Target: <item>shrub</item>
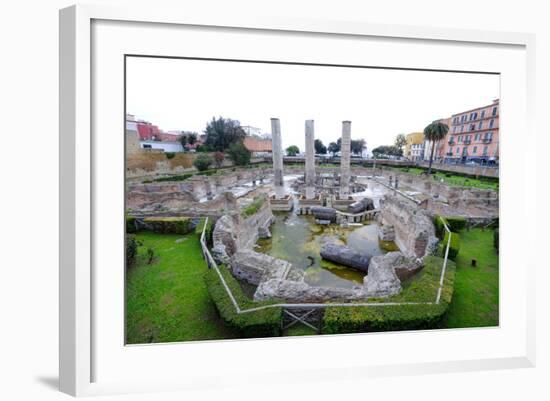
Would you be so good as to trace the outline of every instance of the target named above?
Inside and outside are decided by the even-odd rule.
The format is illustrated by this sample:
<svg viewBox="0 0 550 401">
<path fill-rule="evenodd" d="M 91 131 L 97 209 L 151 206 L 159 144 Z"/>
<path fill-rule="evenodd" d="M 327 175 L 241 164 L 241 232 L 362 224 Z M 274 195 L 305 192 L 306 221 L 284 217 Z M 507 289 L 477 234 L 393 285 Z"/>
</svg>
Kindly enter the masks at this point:
<svg viewBox="0 0 550 401">
<path fill-rule="evenodd" d="M 460 235 L 454 232 L 450 233 L 446 232 L 441 245 L 442 252 L 442 256 L 444 256 L 448 241 L 448 236 L 451 235 L 448 258 L 455 261 L 460 249 Z"/>
<path fill-rule="evenodd" d="M 171 159 L 175 157 L 175 152 L 165 152 L 166 157 L 167 159 Z"/>
<path fill-rule="evenodd" d="M 258 212 L 263 205 L 266 199 L 262 196 L 258 196 L 260 197 L 255 198 L 253 202 L 242 210 L 241 215 L 246 218 L 247 217 L 251 216 Z"/>
<path fill-rule="evenodd" d="M 137 233 L 136 218 L 132 216 L 126 215 L 126 233 Z"/>
<path fill-rule="evenodd" d="M 231 145 L 227 151 L 227 153 L 235 165 L 241 166 L 248 165 L 250 162 L 251 156 L 251 152 L 246 148 L 242 142 L 238 142 Z"/>
<path fill-rule="evenodd" d="M 223 152 L 218 151 L 214 153 L 214 159 L 216 166 L 216 167 L 220 168 L 222 166 L 224 159 L 225 161 L 225 156 Z"/>
<path fill-rule="evenodd" d="M 154 249 L 150 247 L 148 247 L 147 250 L 147 264 L 151 264 L 153 261 L 155 256 L 154 251 Z"/>
<path fill-rule="evenodd" d="M 439 328 L 451 301 L 453 292 L 455 265 L 451 260 L 447 265 L 444 284 L 439 304 L 395 305 L 352 307 L 327 307 L 323 319 L 322 334 L 356 333 L 363 332 L 412 330 Z M 384 300 L 383 302 L 431 301 L 435 300 L 436 295 L 439 284 L 440 271 L 443 261 L 440 257 L 427 257 L 425 261 L 425 266 L 421 274 L 428 269 L 429 276 L 429 298 L 425 298 L 426 280 L 410 289 L 404 288 L 401 294 Z M 416 291 L 422 294 L 421 299 Z"/>
<path fill-rule="evenodd" d="M 243 337 L 269 337 L 281 335 L 282 325 L 282 309 L 278 307 L 269 308 L 247 313 L 238 314 L 220 279 L 217 272 L 213 269 L 208 269 L 205 274 L 205 281 L 211 298 L 220 316 L 228 326 L 235 330 Z M 244 309 L 266 305 L 274 302 L 254 302 L 248 299 L 243 292 L 239 284 L 224 265 L 219 267 L 220 272 L 235 298 L 239 306 Z"/>
<path fill-rule="evenodd" d="M 197 170 L 202 171 L 208 170 L 211 165 L 213 164 L 213 160 L 210 156 L 202 154 L 195 159 L 193 163 Z"/>
<path fill-rule="evenodd" d="M 138 247 L 142 244 L 137 240 L 136 241 L 135 235 L 127 235 L 126 238 L 126 268 L 128 268 L 134 265 L 137 255 L 138 251 Z"/>
<path fill-rule="evenodd" d="M 209 146 L 204 144 L 200 145 L 199 145 L 195 148 L 196 152 L 204 153 L 205 152 L 209 152 L 211 150 Z"/>
<path fill-rule="evenodd" d="M 454 232 L 458 232 L 463 229 L 467 227 L 467 222 L 466 218 L 458 216 L 446 216 L 445 219 L 448 225 L 450 230 Z"/>
<path fill-rule="evenodd" d="M 493 243 L 495 250 L 496 248 L 497 254 L 499 251 L 499 228 L 495 228 L 493 232 Z"/>
<path fill-rule="evenodd" d="M 441 240 L 442 240 L 444 236 L 446 231 L 441 216 L 436 215 L 433 220 L 436 232 L 436 236 Z"/>
<path fill-rule="evenodd" d="M 147 217 L 142 220 L 146 229 L 152 232 L 164 234 L 179 234 L 183 235 L 188 233 L 192 231 L 194 227 L 191 220 L 187 217 Z"/>
</svg>

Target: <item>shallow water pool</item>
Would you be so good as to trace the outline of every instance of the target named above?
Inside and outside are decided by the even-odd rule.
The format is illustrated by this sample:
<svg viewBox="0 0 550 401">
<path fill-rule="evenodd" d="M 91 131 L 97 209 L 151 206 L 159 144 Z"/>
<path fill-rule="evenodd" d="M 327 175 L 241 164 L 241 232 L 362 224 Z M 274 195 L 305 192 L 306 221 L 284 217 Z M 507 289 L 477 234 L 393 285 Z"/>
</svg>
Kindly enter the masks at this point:
<svg viewBox="0 0 550 401">
<path fill-rule="evenodd" d="M 293 213 L 275 213 L 275 223 L 271 226 L 272 238 L 260 240 L 257 246 L 257 251 L 291 262 L 294 267 L 305 271 L 305 280 L 309 285 L 348 288 L 362 284 L 365 273 L 324 260 L 320 256 L 320 249 L 325 242 L 329 241 L 347 244 L 350 248 L 376 256 L 395 249 L 395 244 L 378 241 L 378 224 L 373 221 L 368 224 L 358 227 L 343 228 L 337 225 L 321 226 L 315 223 L 313 216 L 307 215 L 298 216 Z"/>
</svg>

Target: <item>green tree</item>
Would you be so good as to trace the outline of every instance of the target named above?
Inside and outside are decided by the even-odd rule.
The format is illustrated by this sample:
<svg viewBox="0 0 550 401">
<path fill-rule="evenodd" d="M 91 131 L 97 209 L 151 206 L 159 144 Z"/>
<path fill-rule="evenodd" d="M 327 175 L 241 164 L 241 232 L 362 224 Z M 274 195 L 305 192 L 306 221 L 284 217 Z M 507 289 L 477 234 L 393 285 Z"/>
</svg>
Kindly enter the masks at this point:
<svg viewBox="0 0 550 401">
<path fill-rule="evenodd" d="M 338 142 L 333 142 L 329 143 L 328 150 L 332 155 L 333 157 L 334 155 L 334 154 L 340 151 L 340 140 L 341 142 L 340 138 Z"/>
<path fill-rule="evenodd" d="M 377 147 L 372 150 L 374 157 L 379 158 L 387 158 L 391 156 L 402 156 L 403 153 L 402 150 L 393 145 L 393 146 L 382 145 Z"/>
<path fill-rule="evenodd" d="M 288 156 L 295 156 L 300 152 L 299 148 L 295 145 L 292 145 L 286 148 L 286 152 Z"/>
<path fill-rule="evenodd" d="M 213 156 L 214 156 L 214 160 L 216 164 L 216 167 L 220 168 L 222 165 L 225 158 L 225 156 L 223 152 L 221 152 L 217 151 L 219 152 L 215 152 Z"/>
<path fill-rule="evenodd" d="M 179 136 L 178 139 L 184 150 L 185 150 L 186 146 L 188 143 L 188 137 L 184 134 L 183 134 Z"/>
<path fill-rule="evenodd" d="M 327 148 L 320 139 L 315 139 L 314 144 L 316 154 L 326 154 L 327 152 Z"/>
<path fill-rule="evenodd" d="M 205 131 L 206 137 L 205 144 L 210 149 L 216 151 L 224 151 L 230 147 L 233 144 L 243 141 L 246 135 L 245 131 L 241 128 L 239 121 L 219 117 L 218 119 L 214 118 L 207 124 Z"/>
<path fill-rule="evenodd" d="M 401 150 L 402 150 L 405 145 L 406 145 L 406 138 L 404 134 L 398 134 L 396 137 L 394 144 L 395 147 Z"/>
<path fill-rule="evenodd" d="M 188 137 L 188 143 L 191 145 L 195 144 L 197 140 L 197 133 L 190 133 Z"/>
<path fill-rule="evenodd" d="M 351 140 L 350 147 L 352 153 L 355 154 L 361 155 L 363 151 L 366 147 L 366 143 L 364 139 L 360 139 L 356 140 Z"/>
<path fill-rule="evenodd" d="M 209 169 L 209 168 L 213 163 L 213 158 L 206 154 L 199 154 L 195 159 L 193 163 L 196 168 L 200 171 L 204 171 Z"/>
<path fill-rule="evenodd" d="M 232 143 L 227 151 L 228 156 L 233 162 L 236 165 L 242 166 L 247 165 L 250 163 L 251 156 L 251 152 L 246 148 L 242 142 Z"/>
<path fill-rule="evenodd" d="M 439 122 L 434 122 L 425 127 L 424 132 L 424 137 L 427 141 L 431 142 L 431 147 L 430 158 L 429 163 L 428 174 L 431 174 L 431 170 L 433 161 L 433 156 L 436 142 L 437 142 L 445 138 L 445 137 L 448 132 L 449 128 L 446 124 Z"/>
</svg>

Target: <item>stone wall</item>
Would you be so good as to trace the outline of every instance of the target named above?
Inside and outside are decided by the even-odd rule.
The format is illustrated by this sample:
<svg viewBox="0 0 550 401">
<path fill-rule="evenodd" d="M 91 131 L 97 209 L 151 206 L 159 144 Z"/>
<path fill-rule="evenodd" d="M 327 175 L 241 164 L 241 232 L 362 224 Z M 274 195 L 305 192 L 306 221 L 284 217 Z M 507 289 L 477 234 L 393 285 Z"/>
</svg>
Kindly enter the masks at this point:
<svg viewBox="0 0 550 401">
<path fill-rule="evenodd" d="M 435 228 L 429 215 L 412 202 L 405 199 L 398 195 L 392 194 L 388 194 L 380 201 L 380 217 L 382 224 L 393 226 L 395 233 L 395 242 L 403 253 L 408 257 L 413 257 L 422 258 L 431 252 L 433 244 L 437 242 L 435 235 Z"/>
<path fill-rule="evenodd" d="M 267 198 L 256 213 L 249 217 L 243 217 L 238 210 L 233 210 L 232 214 L 226 214 L 219 218 L 213 230 L 213 253 L 216 259 L 225 263 L 235 254 L 240 251 L 247 250 L 252 250 L 258 239 L 262 236 L 270 236 L 269 228 L 274 218 Z"/>
<path fill-rule="evenodd" d="M 204 206 L 205 201 L 209 194 L 213 198 L 226 192 L 228 188 L 250 182 L 266 176 L 261 169 L 244 169 L 243 170 L 229 171 L 210 176 L 195 175 L 183 181 L 147 183 L 127 183 L 126 207 L 138 212 L 147 212 L 163 210 L 177 212 L 187 208 L 192 209 L 210 209 L 210 206 L 224 204 L 219 200 Z M 224 210 L 220 210 L 220 216 Z"/>
</svg>

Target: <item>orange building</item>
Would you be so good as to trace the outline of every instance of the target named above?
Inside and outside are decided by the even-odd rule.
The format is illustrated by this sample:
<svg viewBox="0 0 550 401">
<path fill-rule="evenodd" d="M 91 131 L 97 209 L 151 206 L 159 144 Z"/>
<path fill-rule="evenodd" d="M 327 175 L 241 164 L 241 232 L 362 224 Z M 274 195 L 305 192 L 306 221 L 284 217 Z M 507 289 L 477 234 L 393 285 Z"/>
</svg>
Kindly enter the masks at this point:
<svg viewBox="0 0 550 401">
<path fill-rule="evenodd" d="M 251 136 L 246 136 L 243 142 L 245 147 L 256 156 L 260 156 L 272 153 L 272 141 L 269 139 L 261 139 Z"/>
<path fill-rule="evenodd" d="M 455 114 L 450 119 L 449 131 L 445 139 L 438 144 L 435 151 L 437 160 L 449 163 L 461 163 L 472 161 L 490 164 L 497 163 L 499 158 L 499 99 L 495 99 L 492 104 Z"/>
</svg>

